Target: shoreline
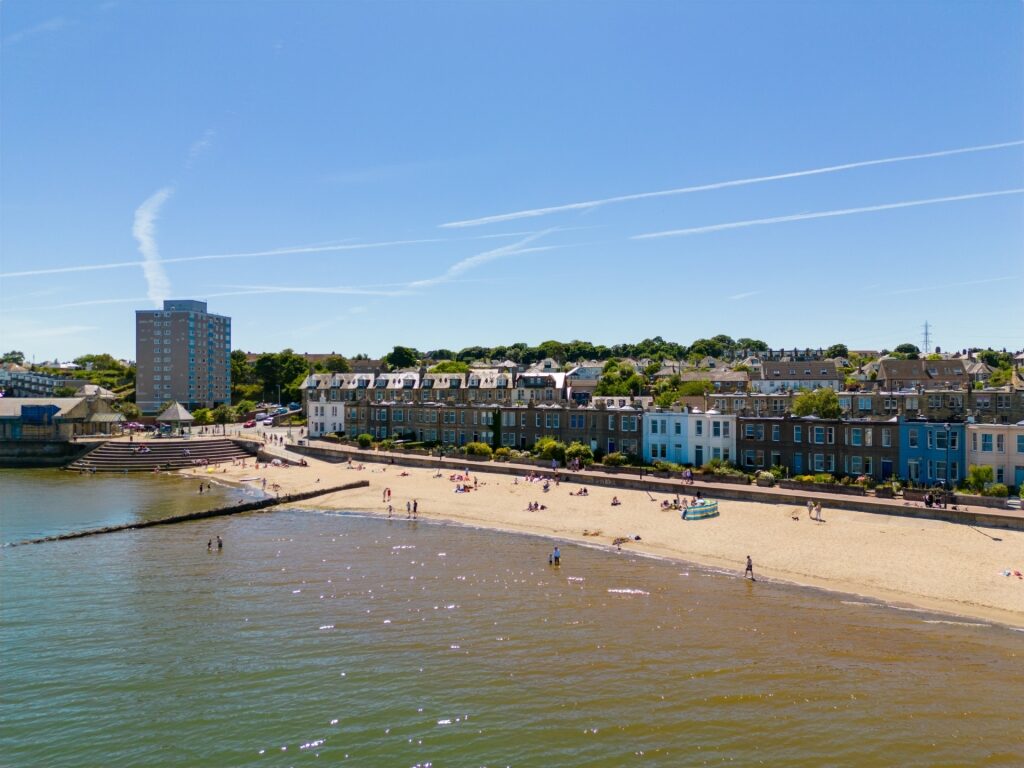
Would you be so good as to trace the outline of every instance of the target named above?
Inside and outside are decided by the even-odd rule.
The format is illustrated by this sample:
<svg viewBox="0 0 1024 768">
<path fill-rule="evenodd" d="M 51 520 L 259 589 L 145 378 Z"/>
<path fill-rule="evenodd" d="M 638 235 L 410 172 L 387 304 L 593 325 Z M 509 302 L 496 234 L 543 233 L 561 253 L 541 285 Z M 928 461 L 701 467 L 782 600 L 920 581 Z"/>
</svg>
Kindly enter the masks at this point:
<svg viewBox="0 0 1024 768">
<path fill-rule="evenodd" d="M 391 488 L 394 520 L 404 520 L 405 503 L 417 498 L 422 518 L 509 533 L 518 533 L 613 550 L 615 537 L 630 537 L 623 546 L 631 553 L 742 575 L 746 554 L 752 555 L 755 575 L 769 582 L 823 590 L 903 610 L 911 609 L 998 624 L 1014 629 L 1024 629 L 1024 580 L 1000 575 L 1007 569 L 1024 571 L 1024 531 L 985 529 L 926 519 L 894 517 L 824 507 L 824 523 L 807 520 L 806 511 L 791 504 L 720 500 L 721 517 L 698 521 L 682 521 L 678 511 L 663 510 L 659 503 L 669 495 L 589 485 L 586 498 L 571 494 L 584 485 L 573 478 L 544 492 L 541 484 L 470 468 L 470 477 L 478 482 L 478 490 L 454 494 L 459 470 L 447 470 L 438 478 L 436 470 L 390 465 L 367 465 L 361 470 L 308 458 L 307 467 L 230 467 L 217 478 L 227 484 L 256 489 L 239 478 L 257 476 L 279 485 L 284 495 L 360 479 L 369 480 L 369 486 L 337 496 L 327 494 L 310 503 L 285 505 L 297 509 L 364 513 L 387 518 L 384 488 Z M 548 508 L 533 512 L 525 507 L 534 501 Z M 618 496 L 621 506 L 610 506 L 612 496 Z M 795 508 L 800 521 L 791 518 Z"/>
</svg>

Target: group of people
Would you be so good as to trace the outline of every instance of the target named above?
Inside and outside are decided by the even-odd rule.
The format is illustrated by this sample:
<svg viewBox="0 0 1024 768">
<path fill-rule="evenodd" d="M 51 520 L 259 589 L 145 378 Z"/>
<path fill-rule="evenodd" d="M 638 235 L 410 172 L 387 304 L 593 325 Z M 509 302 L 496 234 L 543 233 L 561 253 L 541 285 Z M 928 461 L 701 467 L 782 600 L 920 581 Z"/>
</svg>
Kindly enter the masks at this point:
<svg viewBox="0 0 1024 768">
<path fill-rule="evenodd" d="M 538 502 L 530 502 L 525 510 L 530 511 L 538 511 L 547 509 L 546 505 L 543 505 Z"/>
<path fill-rule="evenodd" d="M 574 492 L 570 492 L 570 495 L 575 496 L 589 496 L 588 488 L 582 487 Z"/>
<path fill-rule="evenodd" d="M 218 534 L 216 537 L 216 544 L 218 552 L 222 551 L 224 547 L 223 541 Z M 213 539 L 209 539 L 207 544 L 207 548 L 208 552 L 212 551 L 213 547 Z"/>
<path fill-rule="evenodd" d="M 822 515 L 822 505 L 821 501 L 813 501 L 808 499 L 806 504 L 809 519 L 818 522 L 824 522 Z M 792 519 L 797 520 L 799 519 L 799 510 L 794 508 L 792 516 Z"/>
<path fill-rule="evenodd" d="M 418 518 L 418 499 L 414 499 L 406 502 L 406 519 L 414 519 Z M 393 505 L 390 503 L 387 504 L 387 514 L 389 519 L 392 518 L 394 511 Z M 390 489 L 386 489 L 386 497 L 389 502 L 391 498 Z"/>
</svg>

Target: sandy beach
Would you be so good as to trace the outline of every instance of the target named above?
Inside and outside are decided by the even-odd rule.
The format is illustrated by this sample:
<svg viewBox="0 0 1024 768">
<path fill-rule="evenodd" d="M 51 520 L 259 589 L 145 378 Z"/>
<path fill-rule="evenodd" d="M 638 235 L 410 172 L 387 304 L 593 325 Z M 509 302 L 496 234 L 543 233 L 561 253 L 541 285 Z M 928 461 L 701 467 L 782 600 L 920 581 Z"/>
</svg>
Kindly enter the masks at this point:
<svg viewBox="0 0 1024 768">
<path fill-rule="evenodd" d="M 451 469 L 438 478 L 436 470 L 369 464 L 360 469 L 310 459 L 307 467 L 228 466 L 216 479 L 249 484 L 259 488 L 266 477 L 268 491 L 276 485 L 281 494 L 368 479 L 368 488 L 323 496 L 301 504 L 305 508 L 358 511 L 387 516 L 385 489 L 390 489 L 394 517 L 405 519 L 407 502 L 416 501 L 420 519 L 443 520 L 504 531 L 527 533 L 615 549 L 614 540 L 627 537 L 623 550 L 686 561 L 742 574 L 747 554 L 752 556 L 755 574 L 761 583 L 776 580 L 834 590 L 870 600 L 931 610 L 1024 627 L 1024 579 L 1003 576 L 1005 569 L 1024 571 L 1024 532 L 977 528 L 951 523 L 830 509 L 826 499 L 821 522 L 809 520 L 806 508 L 757 502 L 720 501 L 720 517 L 699 521 L 682 521 L 679 512 L 660 508 L 667 495 L 588 486 L 589 496 L 572 495 L 583 486 L 573 479 L 543 490 L 541 483 L 471 469 L 468 492 L 456 493 Z M 531 512 L 527 507 L 535 501 L 547 508 Z M 621 505 L 611 505 L 616 495 Z"/>
</svg>

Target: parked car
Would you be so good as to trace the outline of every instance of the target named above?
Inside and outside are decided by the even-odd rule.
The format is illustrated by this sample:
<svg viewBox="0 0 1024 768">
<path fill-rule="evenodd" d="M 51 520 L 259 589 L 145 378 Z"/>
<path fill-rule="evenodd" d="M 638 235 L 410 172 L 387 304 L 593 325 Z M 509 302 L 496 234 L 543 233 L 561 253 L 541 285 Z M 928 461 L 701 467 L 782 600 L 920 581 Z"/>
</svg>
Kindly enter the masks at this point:
<svg viewBox="0 0 1024 768">
<path fill-rule="evenodd" d="M 243 425 L 244 428 L 252 428 L 256 426 L 256 421 L 254 420 L 247 420 Z"/>
<path fill-rule="evenodd" d="M 291 410 L 300 410 L 301 408 L 301 404 L 297 402 L 290 402 L 288 405 L 288 409 Z"/>
<path fill-rule="evenodd" d="M 282 406 L 273 411 L 273 415 L 283 415 L 288 413 L 288 408 Z"/>
<path fill-rule="evenodd" d="M 269 415 L 265 412 L 257 412 L 254 417 L 255 420 L 261 422 Z"/>
<path fill-rule="evenodd" d="M 265 426 L 273 426 L 274 422 L 273 418 L 268 417 L 263 420 L 262 423 Z"/>
</svg>

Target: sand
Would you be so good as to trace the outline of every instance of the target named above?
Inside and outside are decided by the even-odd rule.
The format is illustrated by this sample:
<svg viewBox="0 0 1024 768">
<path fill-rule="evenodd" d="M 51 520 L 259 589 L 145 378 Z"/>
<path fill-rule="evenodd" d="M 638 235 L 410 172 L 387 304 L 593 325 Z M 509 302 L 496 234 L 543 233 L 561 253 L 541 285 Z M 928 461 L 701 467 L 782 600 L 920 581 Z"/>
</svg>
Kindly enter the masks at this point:
<svg viewBox="0 0 1024 768">
<path fill-rule="evenodd" d="M 368 464 L 361 471 L 308 458 L 308 467 L 268 467 L 254 471 L 252 461 L 216 473 L 216 479 L 234 482 L 257 475 L 267 478 L 268 491 L 277 483 L 282 494 L 367 479 L 370 487 L 327 495 L 301 503 L 302 508 L 345 510 L 387 515 L 384 488 L 391 488 L 395 518 L 405 519 L 406 502 L 417 499 L 420 519 L 449 521 L 504 531 L 538 534 L 563 542 L 578 542 L 615 548 L 614 539 L 626 537 L 625 550 L 686 561 L 742 574 L 747 554 L 752 556 L 756 578 L 767 588 L 777 581 L 823 588 L 882 602 L 1024 627 L 1024 580 L 1001 575 L 1005 569 L 1024 571 L 1024 532 L 979 528 L 945 522 L 895 517 L 823 507 L 824 523 L 808 520 L 807 509 L 785 504 L 721 500 L 719 517 L 700 521 L 681 521 L 679 512 L 660 509 L 667 495 L 589 486 L 589 497 L 571 495 L 582 486 L 574 481 L 564 482 L 545 493 L 540 484 L 470 469 L 479 489 L 457 495 L 449 470 L 439 478 L 435 470 Z M 547 510 L 527 511 L 529 502 L 540 502 Z M 610 505 L 616 495 L 622 505 Z M 791 519 L 796 508 L 800 520 Z"/>
</svg>

